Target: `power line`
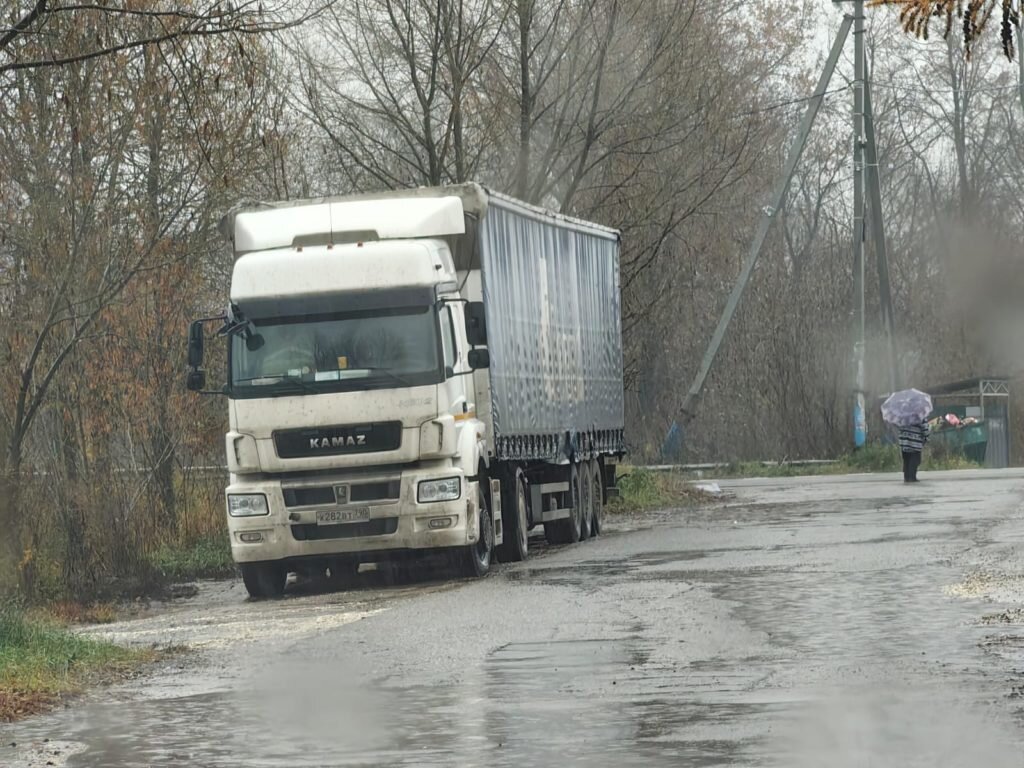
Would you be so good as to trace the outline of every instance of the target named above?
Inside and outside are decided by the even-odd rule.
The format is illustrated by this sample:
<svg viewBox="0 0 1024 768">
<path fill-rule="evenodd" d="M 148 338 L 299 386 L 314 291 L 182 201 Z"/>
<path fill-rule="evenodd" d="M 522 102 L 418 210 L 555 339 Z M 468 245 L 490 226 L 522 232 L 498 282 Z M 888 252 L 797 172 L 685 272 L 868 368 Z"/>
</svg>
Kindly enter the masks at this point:
<svg viewBox="0 0 1024 768">
<path fill-rule="evenodd" d="M 771 112 L 787 107 L 801 105 L 815 98 L 815 93 L 807 96 L 795 98 L 771 104 L 757 109 L 736 113 L 735 117 L 748 117 Z M 948 90 L 944 89 L 909 86 L 887 83 L 883 84 L 874 81 L 870 84 L 874 89 L 883 88 L 900 92 L 925 94 L 939 96 L 948 94 Z M 1002 86 L 963 87 L 962 92 L 973 93 L 1002 92 L 1018 90 L 1022 87 L 1021 83 Z M 826 96 L 848 91 L 852 88 L 852 84 L 827 90 L 821 95 Z"/>
<path fill-rule="evenodd" d="M 800 105 L 818 97 L 817 93 L 810 95 L 772 104 L 762 108 L 745 112 L 739 113 L 735 116 L 742 117 L 751 116 L 765 113 L 789 106 Z M 820 95 L 825 96 L 844 92 L 850 89 L 850 85 L 825 91 Z"/>
<path fill-rule="evenodd" d="M 872 81 L 871 86 L 873 89 L 884 88 L 897 91 L 928 94 L 931 95 L 943 95 L 949 92 L 945 89 L 936 89 L 887 83 L 880 83 Z M 1021 88 L 1021 84 L 1016 84 L 1001 86 L 961 87 L 962 92 L 973 93 L 1000 92 L 1007 91 L 1015 91 Z"/>
</svg>

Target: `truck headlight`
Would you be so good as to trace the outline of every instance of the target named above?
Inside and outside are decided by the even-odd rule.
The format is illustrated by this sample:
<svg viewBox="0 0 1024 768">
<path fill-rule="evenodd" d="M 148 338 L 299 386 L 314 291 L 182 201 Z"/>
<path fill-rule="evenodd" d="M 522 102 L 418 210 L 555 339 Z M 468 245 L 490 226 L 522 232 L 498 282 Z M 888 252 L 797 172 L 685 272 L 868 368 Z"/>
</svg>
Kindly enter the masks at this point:
<svg viewBox="0 0 1024 768">
<path fill-rule="evenodd" d="M 461 480 L 457 477 L 419 482 L 417 499 L 419 503 L 427 503 L 457 500 L 461 494 Z"/>
<path fill-rule="evenodd" d="M 267 500 L 264 494 L 229 494 L 227 498 L 229 515 L 233 517 L 245 517 L 269 515 L 269 510 Z"/>
</svg>

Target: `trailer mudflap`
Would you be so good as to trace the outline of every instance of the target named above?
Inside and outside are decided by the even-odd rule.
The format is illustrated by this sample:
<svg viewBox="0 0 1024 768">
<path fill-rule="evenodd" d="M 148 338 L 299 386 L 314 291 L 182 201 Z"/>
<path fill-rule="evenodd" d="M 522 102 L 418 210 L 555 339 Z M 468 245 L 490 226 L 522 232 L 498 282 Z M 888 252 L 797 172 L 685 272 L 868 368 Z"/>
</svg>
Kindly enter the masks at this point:
<svg viewBox="0 0 1024 768">
<path fill-rule="evenodd" d="M 603 476 L 604 500 L 607 504 L 608 499 L 619 497 L 619 490 L 617 484 L 617 465 L 612 463 L 603 463 L 601 469 Z"/>
</svg>

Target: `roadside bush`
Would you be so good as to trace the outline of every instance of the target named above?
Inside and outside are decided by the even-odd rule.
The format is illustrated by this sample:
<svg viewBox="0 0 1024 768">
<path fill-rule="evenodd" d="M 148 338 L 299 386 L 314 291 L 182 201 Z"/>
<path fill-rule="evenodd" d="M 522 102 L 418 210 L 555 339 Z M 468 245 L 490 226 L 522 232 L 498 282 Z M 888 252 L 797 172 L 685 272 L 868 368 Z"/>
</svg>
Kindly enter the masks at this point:
<svg viewBox="0 0 1024 768">
<path fill-rule="evenodd" d="M 706 494 L 694 488 L 690 479 L 678 472 L 656 472 L 648 470 L 620 466 L 617 481 L 619 495 L 610 499 L 609 512 L 632 512 L 657 509 L 691 506 L 707 499 Z"/>
<path fill-rule="evenodd" d="M 31 478 L 22 485 L 22 496 L 32 513 L 24 519 L 24 544 L 17 570 L 20 596 L 34 603 L 87 603 L 160 593 L 168 581 L 232 574 L 223 507 L 223 478 L 217 474 L 179 474 L 174 481 L 174 519 L 168 520 L 146 489 L 146 477 L 136 472 L 110 472 L 102 483 L 104 494 L 95 493 L 95 470 L 92 479 L 49 483 L 52 476 Z"/>
<path fill-rule="evenodd" d="M 902 459 L 898 446 L 878 443 L 871 443 L 845 456 L 840 462 L 848 471 L 861 472 L 886 472 L 899 471 L 902 466 Z"/>
<path fill-rule="evenodd" d="M 646 507 L 658 504 L 662 499 L 662 492 L 658 482 L 657 473 L 643 469 L 629 469 L 617 479 L 619 497 L 623 504 L 630 507 Z"/>
<path fill-rule="evenodd" d="M 150 559 L 151 564 L 166 581 L 179 581 L 197 578 L 213 578 L 233 575 L 236 569 L 231 556 L 229 539 L 226 533 L 218 533 L 201 539 L 188 546 L 164 545 L 154 552 Z"/>
</svg>

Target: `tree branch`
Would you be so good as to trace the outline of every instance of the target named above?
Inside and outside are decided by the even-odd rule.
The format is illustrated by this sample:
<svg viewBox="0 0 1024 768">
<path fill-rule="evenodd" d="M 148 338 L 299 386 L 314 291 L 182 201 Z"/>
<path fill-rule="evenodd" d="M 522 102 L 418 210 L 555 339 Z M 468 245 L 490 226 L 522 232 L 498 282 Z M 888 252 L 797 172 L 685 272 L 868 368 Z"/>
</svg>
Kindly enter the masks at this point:
<svg viewBox="0 0 1024 768">
<path fill-rule="evenodd" d="M 0 52 L 16 38 L 27 30 L 27 28 L 41 16 L 47 12 L 47 0 L 38 0 L 31 10 L 11 27 L 0 39 Z"/>
</svg>

